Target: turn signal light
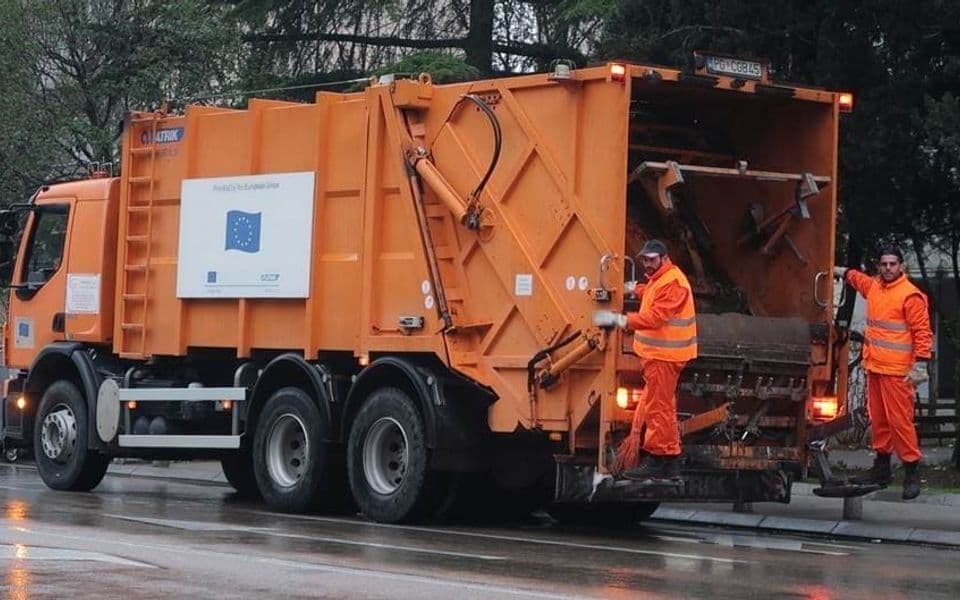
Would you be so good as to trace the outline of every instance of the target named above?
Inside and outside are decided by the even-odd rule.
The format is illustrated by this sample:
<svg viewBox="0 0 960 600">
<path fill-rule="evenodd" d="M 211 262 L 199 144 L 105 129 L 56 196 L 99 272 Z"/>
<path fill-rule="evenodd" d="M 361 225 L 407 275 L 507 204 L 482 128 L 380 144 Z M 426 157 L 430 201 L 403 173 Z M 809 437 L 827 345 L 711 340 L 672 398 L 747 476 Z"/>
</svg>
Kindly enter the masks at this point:
<svg viewBox="0 0 960 600">
<path fill-rule="evenodd" d="M 16 405 L 17 409 L 21 410 L 21 411 L 25 409 L 26 405 L 26 401 L 24 396 L 19 396 L 16 401 Z"/>
<path fill-rule="evenodd" d="M 232 401 L 230 400 L 225 400 L 221 401 L 221 407 L 225 410 L 230 410 L 232 407 Z"/>
<path fill-rule="evenodd" d="M 854 104 L 854 98 L 853 94 L 848 92 L 840 93 L 839 100 L 839 107 L 841 112 L 852 112 Z"/>
<path fill-rule="evenodd" d="M 812 397 L 811 402 L 811 417 L 815 420 L 830 420 L 835 418 L 839 411 L 839 405 L 838 398 L 834 396 L 826 397 Z"/>
<path fill-rule="evenodd" d="M 626 66 L 622 64 L 615 64 L 610 64 L 610 76 L 612 81 L 619 82 L 623 82 L 626 77 Z"/>
<path fill-rule="evenodd" d="M 135 400 L 131 400 L 127 402 L 127 406 L 128 410 L 133 410 L 137 408 L 137 403 Z"/>
</svg>

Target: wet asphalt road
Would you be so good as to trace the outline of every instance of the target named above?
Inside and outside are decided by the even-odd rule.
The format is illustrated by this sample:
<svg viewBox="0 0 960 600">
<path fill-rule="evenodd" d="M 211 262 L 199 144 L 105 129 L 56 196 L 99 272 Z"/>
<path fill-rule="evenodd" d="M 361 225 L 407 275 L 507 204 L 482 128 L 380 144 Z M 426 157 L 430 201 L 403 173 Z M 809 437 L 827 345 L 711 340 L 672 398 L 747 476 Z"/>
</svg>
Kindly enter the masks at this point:
<svg viewBox="0 0 960 600">
<path fill-rule="evenodd" d="M 46 490 L 35 471 L 2 467 L 0 473 L 3 523 L 0 529 L 0 586 L 3 598 L 237 598 L 276 597 L 319 598 L 551 598 L 584 597 L 623 598 L 785 598 L 826 599 L 960 598 L 960 552 L 937 548 L 762 535 L 720 529 L 646 525 L 628 531 L 536 525 L 414 527 L 377 525 L 356 518 L 282 515 L 237 498 L 228 487 L 110 476 L 92 493 L 63 493 Z"/>
</svg>

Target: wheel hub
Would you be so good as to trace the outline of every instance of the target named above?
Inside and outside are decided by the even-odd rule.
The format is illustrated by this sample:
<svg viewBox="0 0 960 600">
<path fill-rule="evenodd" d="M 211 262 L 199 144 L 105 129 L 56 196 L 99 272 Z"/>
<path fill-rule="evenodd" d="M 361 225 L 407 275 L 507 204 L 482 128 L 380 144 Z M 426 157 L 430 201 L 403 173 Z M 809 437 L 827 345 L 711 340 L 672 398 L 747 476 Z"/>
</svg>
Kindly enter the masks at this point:
<svg viewBox="0 0 960 600">
<path fill-rule="evenodd" d="M 298 416 L 291 413 L 285 413 L 273 425 L 269 434 L 266 446 L 266 463 L 268 471 L 272 480 L 282 487 L 288 488 L 297 484 L 307 472 L 308 464 L 309 447 L 304 423 Z"/>
<path fill-rule="evenodd" d="M 406 433 L 397 420 L 384 416 L 371 425 L 365 438 L 363 448 L 363 470 L 368 485 L 376 492 L 383 495 L 391 494 L 401 487 L 405 478 L 407 465 L 409 460 L 409 449 Z"/>
<path fill-rule="evenodd" d="M 77 423 L 74 415 L 69 407 L 60 407 L 47 414 L 42 423 L 41 430 L 41 443 L 43 451 L 46 457 L 57 462 L 64 463 L 70 459 L 76 449 Z"/>
</svg>

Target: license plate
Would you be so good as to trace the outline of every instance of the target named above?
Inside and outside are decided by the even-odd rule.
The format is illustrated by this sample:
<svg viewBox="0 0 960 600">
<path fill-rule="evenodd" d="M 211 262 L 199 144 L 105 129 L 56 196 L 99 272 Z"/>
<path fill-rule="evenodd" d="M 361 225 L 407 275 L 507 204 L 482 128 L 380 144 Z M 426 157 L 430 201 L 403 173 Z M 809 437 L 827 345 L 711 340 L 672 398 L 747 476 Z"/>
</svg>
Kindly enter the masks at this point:
<svg viewBox="0 0 960 600">
<path fill-rule="evenodd" d="M 706 59 L 706 65 L 708 72 L 730 76 L 738 78 L 743 78 L 760 80 L 762 77 L 762 67 L 760 62 L 721 57 L 709 56 Z"/>
</svg>

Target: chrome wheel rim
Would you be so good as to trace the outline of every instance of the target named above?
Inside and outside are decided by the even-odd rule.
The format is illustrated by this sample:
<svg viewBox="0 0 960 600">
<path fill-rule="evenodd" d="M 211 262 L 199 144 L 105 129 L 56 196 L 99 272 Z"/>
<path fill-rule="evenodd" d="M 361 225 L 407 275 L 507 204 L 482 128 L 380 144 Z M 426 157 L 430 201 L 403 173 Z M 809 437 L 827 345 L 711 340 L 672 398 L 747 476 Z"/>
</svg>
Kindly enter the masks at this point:
<svg viewBox="0 0 960 600">
<path fill-rule="evenodd" d="M 307 438 L 305 425 L 299 417 L 291 413 L 287 413 L 279 417 L 273 425 L 269 434 L 266 446 L 266 463 L 271 479 L 280 486 L 286 488 L 293 487 L 306 475 L 308 464 L 309 444 Z"/>
<path fill-rule="evenodd" d="M 75 416 L 69 406 L 63 405 L 58 405 L 44 417 L 41 427 L 41 445 L 45 456 L 51 460 L 61 463 L 67 463 L 76 450 L 77 424 Z"/>
<path fill-rule="evenodd" d="M 372 490 L 381 495 L 390 495 L 402 486 L 404 480 L 409 459 L 409 448 L 406 432 L 396 420 L 390 417 L 382 417 L 370 426 L 364 441 L 363 450 L 363 468 L 365 479 Z"/>
</svg>

